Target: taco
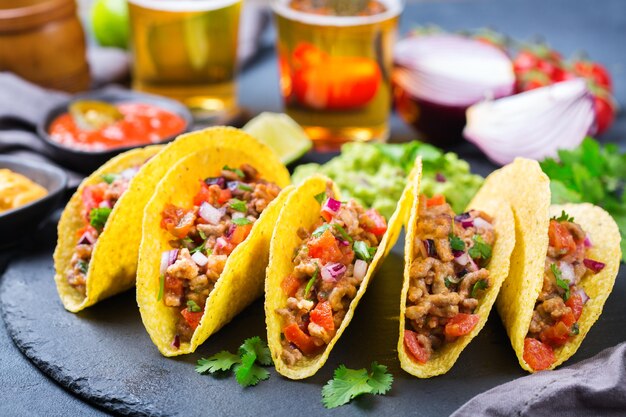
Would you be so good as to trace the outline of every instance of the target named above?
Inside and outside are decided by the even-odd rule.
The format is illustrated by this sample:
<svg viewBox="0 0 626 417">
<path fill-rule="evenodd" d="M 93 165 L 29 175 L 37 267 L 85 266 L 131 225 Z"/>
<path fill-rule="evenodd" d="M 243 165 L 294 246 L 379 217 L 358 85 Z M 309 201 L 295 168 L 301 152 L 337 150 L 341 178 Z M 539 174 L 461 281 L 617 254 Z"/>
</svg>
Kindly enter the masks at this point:
<svg viewBox="0 0 626 417">
<path fill-rule="evenodd" d="M 463 350 L 480 331 L 486 322 L 501 286 L 509 271 L 510 258 L 515 242 L 515 223 L 509 204 L 499 199 L 475 198 L 469 205 L 466 212 L 456 215 L 443 196 L 438 195 L 428 198 L 420 192 L 420 177 L 414 180 L 411 189 L 412 205 L 409 220 L 406 226 L 404 282 L 401 295 L 400 322 L 400 335 L 398 343 L 398 353 L 402 369 L 419 378 L 427 378 L 445 373 L 452 367 Z"/>
<path fill-rule="evenodd" d="M 516 221 L 516 248 L 511 259 L 511 270 L 497 299 L 497 308 L 522 368 L 531 372 L 555 368 L 574 354 L 591 327 L 598 318 L 615 282 L 621 256 L 619 230 L 611 216 L 602 209 L 590 204 L 550 205 L 551 196 L 548 179 L 535 161 L 518 158 L 514 162 L 491 174 L 486 180 L 477 198 L 504 197 L 511 205 Z"/>
<path fill-rule="evenodd" d="M 58 241 L 54 254 L 56 287 L 64 307 L 71 312 L 77 312 L 106 298 L 134 287 L 137 264 L 137 254 L 141 237 L 143 210 L 151 197 L 157 184 L 173 164 L 183 156 L 198 150 L 213 147 L 218 143 L 248 135 L 234 128 L 217 127 L 182 135 L 166 146 L 156 145 L 125 152 L 111 159 L 82 182 L 66 206 L 58 224 Z M 94 214 L 92 227 L 91 209 L 97 209 Z"/>
<path fill-rule="evenodd" d="M 174 356 L 192 352 L 244 308 L 262 294 L 272 231 L 283 203 L 292 188 L 288 172 L 271 150 L 243 132 L 235 134 L 231 130 L 218 144 L 191 154 L 181 160 L 169 170 L 157 187 L 145 210 L 137 276 L 137 299 L 143 322 L 152 340 L 164 356 Z"/>
<path fill-rule="evenodd" d="M 267 269 L 265 310 L 269 345 L 276 370 L 290 379 L 302 379 L 313 375 L 323 366 L 335 344 L 350 322 L 359 301 L 365 292 L 370 279 L 397 239 L 407 210 L 407 192 L 404 193 L 388 223 L 375 209 L 366 210 L 351 198 L 343 202 L 336 187 L 328 178 L 317 175 L 306 180 L 288 197 L 277 223 L 272 237 L 270 261 Z M 421 170 L 421 161 L 417 161 L 411 179 Z"/>
</svg>

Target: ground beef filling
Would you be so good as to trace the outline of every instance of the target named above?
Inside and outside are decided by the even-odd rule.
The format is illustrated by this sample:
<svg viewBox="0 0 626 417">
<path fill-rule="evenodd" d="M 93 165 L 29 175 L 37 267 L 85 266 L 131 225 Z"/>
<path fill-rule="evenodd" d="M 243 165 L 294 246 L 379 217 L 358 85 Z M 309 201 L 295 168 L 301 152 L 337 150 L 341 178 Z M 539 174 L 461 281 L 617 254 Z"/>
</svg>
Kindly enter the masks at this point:
<svg viewBox="0 0 626 417">
<path fill-rule="evenodd" d="M 485 289 L 490 286 L 489 273 L 486 267 L 491 256 L 491 250 L 496 238 L 492 223 L 493 219 L 481 211 L 473 210 L 456 216 L 449 205 L 440 195 L 429 199 L 421 194 L 419 201 L 419 214 L 413 250 L 415 255 L 410 267 L 410 280 L 407 298 L 406 323 L 404 342 L 407 350 L 416 362 L 426 363 L 433 352 L 462 335 L 469 333 L 478 322 L 478 316 L 473 314 Z"/>
<path fill-rule="evenodd" d="M 309 231 L 300 228 L 297 232 L 302 242 L 295 252 L 293 262 L 293 272 L 282 281 L 281 286 L 288 298 L 285 306 L 276 310 L 282 321 L 282 358 L 287 365 L 294 365 L 304 357 L 312 357 L 322 352 L 335 335 L 343 320 L 360 286 L 375 252 L 386 229 L 386 220 L 373 209 L 365 210 L 353 200 L 343 203 L 333 199 L 331 191 L 327 190 L 328 199 L 322 204 L 321 220 Z"/>
<path fill-rule="evenodd" d="M 588 297 L 579 285 L 585 276 L 599 272 L 605 265 L 586 258 L 587 249 L 591 244 L 583 229 L 564 213 L 557 219 L 551 218 L 549 228 L 549 243 L 544 270 L 543 285 L 535 306 L 525 342 L 524 359 L 535 371 L 549 368 L 555 360 L 553 349 L 563 345 L 578 333 L 578 321 Z"/>
<path fill-rule="evenodd" d="M 96 184 L 86 186 L 83 190 L 81 214 L 86 225 L 77 232 L 78 241 L 66 272 L 66 278 L 68 283 L 84 296 L 86 295 L 86 278 L 93 250 L 111 211 L 121 196 L 125 191 L 137 168 L 127 170 L 126 175 L 118 174 L 106 174 L 102 176 L 103 181 Z"/>
<path fill-rule="evenodd" d="M 193 205 L 189 210 L 172 205 L 167 205 L 162 214 L 161 227 L 169 231 L 174 238 L 169 242 L 173 249 L 164 253 L 162 262 L 166 267 L 161 279 L 161 296 L 165 305 L 179 309 L 174 345 L 190 340 L 204 313 L 206 301 L 222 273 L 229 255 L 248 235 L 254 223 L 272 200 L 280 193 L 280 188 L 275 184 L 259 178 L 258 172 L 250 165 L 245 164 L 236 169 L 225 167 L 219 177 L 208 178 L 201 182 L 199 192 L 194 198 Z"/>
</svg>

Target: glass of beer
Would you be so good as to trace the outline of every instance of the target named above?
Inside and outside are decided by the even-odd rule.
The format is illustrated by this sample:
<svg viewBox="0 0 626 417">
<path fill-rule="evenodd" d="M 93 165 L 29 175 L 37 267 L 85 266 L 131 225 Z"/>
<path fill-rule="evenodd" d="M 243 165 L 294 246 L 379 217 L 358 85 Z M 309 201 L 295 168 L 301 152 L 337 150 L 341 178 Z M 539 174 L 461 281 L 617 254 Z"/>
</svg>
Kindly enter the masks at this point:
<svg viewBox="0 0 626 417">
<path fill-rule="evenodd" d="M 133 55 L 133 88 L 137 90 L 170 97 L 179 100 L 189 107 L 197 120 L 218 120 L 227 118 L 237 110 L 236 78 L 238 29 L 241 0 L 129 0 L 129 10 L 131 30 L 131 47 Z"/>
<path fill-rule="evenodd" d="M 277 48 L 280 74 L 280 87 L 287 114 L 300 123 L 314 142 L 317 150 L 334 150 L 347 141 L 385 141 L 389 134 L 388 120 L 391 100 L 390 75 L 392 64 L 392 53 L 399 16 L 403 7 L 402 0 L 274 0 L 273 6 L 278 32 Z"/>
</svg>

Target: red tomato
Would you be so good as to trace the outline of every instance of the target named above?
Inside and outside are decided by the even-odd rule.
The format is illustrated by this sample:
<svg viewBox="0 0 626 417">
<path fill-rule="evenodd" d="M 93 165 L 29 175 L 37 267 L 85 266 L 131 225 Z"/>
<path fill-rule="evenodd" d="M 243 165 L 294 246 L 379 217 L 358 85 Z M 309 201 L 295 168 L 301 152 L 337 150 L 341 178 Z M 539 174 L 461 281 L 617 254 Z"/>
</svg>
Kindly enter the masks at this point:
<svg viewBox="0 0 626 417">
<path fill-rule="evenodd" d="M 554 72 L 552 77 L 552 81 L 557 82 L 565 81 L 573 79 L 578 78 L 578 76 L 572 72 L 562 67 L 557 67 Z"/>
<path fill-rule="evenodd" d="M 364 225 L 365 230 L 379 237 L 383 236 L 387 230 L 387 224 L 385 219 L 377 210 L 372 208 L 368 210 L 364 213 L 362 221 Z"/>
<path fill-rule="evenodd" d="M 513 61 L 513 67 L 515 73 L 523 73 L 530 70 L 536 68 L 537 63 L 538 59 L 535 54 L 527 50 L 521 50 L 518 54 Z"/>
<path fill-rule="evenodd" d="M 181 314 L 184 318 L 190 327 L 195 330 L 197 327 L 204 313 L 204 311 L 196 312 L 191 312 L 186 308 L 181 311 Z"/>
<path fill-rule="evenodd" d="M 323 219 L 327 222 L 330 222 L 332 219 L 334 215 L 335 214 L 323 208 L 320 214 Z"/>
<path fill-rule="evenodd" d="M 287 340 L 297 346 L 303 353 L 308 354 L 314 353 L 318 348 L 315 344 L 310 336 L 303 332 L 300 328 L 296 323 L 292 323 L 284 328 L 283 332 Z"/>
<path fill-rule="evenodd" d="M 217 195 L 217 203 L 221 205 L 222 204 L 223 204 L 232 198 L 232 192 L 228 189 L 220 189 L 218 194 Z"/>
<path fill-rule="evenodd" d="M 565 226 L 555 220 L 550 220 L 549 229 L 549 240 L 550 246 L 552 246 L 561 254 L 566 254 L 572 251 L 576 251 L 576 244 L 571 234 Z"/>
<path fill-rule="evenodd" d="M 445 204 L 446 203 L 445 196 L 439 194 L 427 199 L 426 203 L 427 207 L 431 207 Z"/>
<path fill-rule="evenodd" d="M 430 356 L 429 351 L 423 346 L 419 342 L 417 338 L 417 333 L 410 330 L 404 330 L 404 345 L 414 359 L 418 362 L 423 364 L 427 362 Z"/>
<path fill-rule="evenodd" d="M 450 319 L 447 323 L 445 327 L 444 332 L 446 336 L 455 337 L 462 336 L 467 334 L 471 332 L 479 321 L 480 317 L 476 314 L 471 314 L 459 313 Z"/>
<path fill-rule="evenodd" d="M 106 190 L 106 183 L 97 183 L 99 184 L 89 185 L 84 188 L 82 194 L 83 216 L 85 218 L 87 223 L 89 223 L 89 214 L 92 209 L 99 207 L 99 205 L 104 199 L 104 194 Z"/>
<path fill-rule="evenodd" d="M 230 243 L 236 246 L 240 243 L 244 241 L 249 234 L 252 228 L 252 224 L 248 224 L 246 225 L 236 225 L 233 233 L 230 238 Z"/>
<path fill-rule="evenodd" d="M 565 303 L 572 311 L 574 317 L 576 322 L 580 318 L 584 305 L 582 298 L 579 294 L 573 293 Z"/>
<path fill-rule="evenodd" d="M 533 370 L 538 371 L 546 369 L 550 367 L 554 363 L 555 359 L 554 353 L 551 347 L 534 338 L 526 338 L 524 342 L 524 348 L 523 359 Z"/>
<path fill-rule="evenodd" d="M 604 132 L 613 124 L 615 116 L 615 109 L 611 100 L 606 97 L 598 96 L 594 96 L 596 118 L 597 130 L 597 134 L 600 134 Z"/>
<path fill-rule="evenodd" d="M 327 301 L 323 302 L 319 302 L 315 308 L 311 311 L 310 316 L 310 321 L 322 327 L 328 331 L 334 331 L 335 328 L 334 323 L 332 309 L 330 303 Z"/>
<path fill-rule="evenodd" d="M 567 326 L 564 322 L 560 321 L 554 325 L 548 328 L 541 332 L 540 336 L 540 340 L 544 343 L 551 346 L 561 346 L 565 344 L 569 339 L 570 333 L 570 326 Z"/>
<path fill-rule="evenodd" d="M 89 224 L 88 224 L 83 227 L 79 229 L 76 233 L 77 238 L 80 238 L 85 232 L 89 232 L 93 237 L 97 237 L 98 236 L 98 232 L 97 231 L 94 227 Z"/>
<path fill-rule="evenodd" d="M 564 323 L 569 329 L 577 320 L 573 312 L 569 312 L 561 316 L 560 321 L 560 322 Z"/>
<path fill-rule="evenodd" d="M 283 291 L 287 296 L 292 297 L 294 296 L 299 288 L 302 284 L 300 279 L 293 275 L 288 275 L 281 283 L 281 287 Z"/>
<path fill-rule="evenodd" d="M 375 60 L 361 57 L 328 57 L 318 64 L 307 64 L 294 72 L 292 83 L 293 91 L 298 102 L 315 109 L 334 110 L 342 110 L 362 107 L 367 104 L 375 97 L 382 81 L 382 74 Z"/>
<path fill-rule="evenodd" d="M 200 189 L 196 195 L 193 200 L 193 204 L 199 206 L 204 202 L 208 202 L 210 196 L 209 187 L 204 181 L 200 180 L 199 179 L 201 186 L 200 184 Z"/>
<path fill-rule="evenodd" d="M 324 264 L 330 262 L 339 262 L 343 256 L 343 254 L 340 249 L 337 241 L 329 229 L 326 229 L 322 235 L 309 241 L 307 244 L 308 250 L 311 257 L 320 259 Z"/>
<path fill-rule="evenodd" d="M 595 62 L 584 60 L 580 60 L 573 63 L 573 69 L 576 74 L 593 81 L 597 85 L 610 91 L 612 91 L 612 81 L 609 71 L 602 65 Z"/>
<path fill-rule="evenodd" d="M 166 274 L 164 285 L 164 293 L 168 293 L 180 297 L 183 295 L 183 284 L 182 280 L 176 278 Z"/>
<path fill-rule="evenodd" d="M 162 214 L 161 227 L 169 231 L 173 235 L 178 238 L 185 238 L 194 223 L 196 217 L 193 210 L 186 210 L 175 206 L 171 204 L 167 204 Z"/>
</svg>

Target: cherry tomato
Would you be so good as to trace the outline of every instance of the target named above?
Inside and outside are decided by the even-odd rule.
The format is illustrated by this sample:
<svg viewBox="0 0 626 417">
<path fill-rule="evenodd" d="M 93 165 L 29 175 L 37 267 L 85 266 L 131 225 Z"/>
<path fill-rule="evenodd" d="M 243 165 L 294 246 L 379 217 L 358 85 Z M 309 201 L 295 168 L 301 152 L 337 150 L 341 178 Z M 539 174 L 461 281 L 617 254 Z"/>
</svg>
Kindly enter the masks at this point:
<svg viewBox="0 0 626 417">
<path fill-rule="evenodd" d="M 423 364 L 427 362 L 430 356 L 430 352 L 422 345 L 420 343 L 417 338 L 417 333 L 410 330 L 404 330 L 404 343 L 405 349 L 407 349 L 412 357 L 418 362 Z"/>
<path fill-rule="evenodd" d="M 204 311 L 196 312 L 191 312 L 186 308 L 181 311 L 181 314 L 184 318 L 190 327 L 195 330 L 197 327 L 204 313 Z"/>
<path fill-rule="evenodd" d="M 337 241 L 331 231 L 327 228 L 322 235 L 309 241 L 307 244 L 308 250 L 311 257 L 320 259 L 324 264 L 330 262 L 339 262 L 343 256 L 343 254 L 340 249 Z"/>
<path fill-rule="evenodd" d="M 462 336 L 467 334 L 471 332 L 479 321 L 480 317 L 476 314 L 471 314 L 459 313 L 450 319 L 447 323 L 444 329 L 445 336 L 455 337 Z"/>
<path fill-rule="evenodd" d="M 552 81 L 557 82 L 565 81 L 573 79 L 578 78 L 578 76 L 565 68 L 561 67 L 557 67 L 554 72 L 552 76 Z"/>
<path fill-rule="evenodd" d="M 360 220 L 364 225 L 364 229 L 369 232 L 379 237 L 383 236 L 387 230 L 387 224 L 385 219 L 377 210 L 372 208 L 366 211 L 362 216 Z"/>
<path fill-rule="evenodd" d="M 597 85 L 610 91 L 612 91 L 612 80 L 609 72 L 604 66 L 598 63 L 586 60 L 579 60 L 574 62 L 572 66 L 575 73 L 580 76 L 593 81 Z"/>
<path fill-rule="evenodd" d="M 570 326 L 567 326 L 564 322 L 560 321 L 554 325 L 548 328 L 541 332 L 540 337 L 541 342 L 551 346 L 561 346 L 565 344 L 569 339 L 570 335 Z"/>
<path fill-rule="evenodd" d="M 538 59 L 535 54 L 528 50 L 521 50 L 517 55 L 513 61 L 513 67 L 515 73 L 523 73 L 530 70 L 536 68 Z"/>
<path fill-rule="evenodd" d="M 554 247 L 558 253 L 563 255 L 576 250 L 576 244 L 571 234 L 567 228 L 556 220 L 550 220 L 549 229 L 548 233 L 550 246 Z"/>
<path fill-rule="evenodd" d="M 523 359 L 533 370 L 538 371 L 546 369 L 550 367 L 554 363 L 555 359 L 554 353 L 551 347 L 534 338 L 526 338 L 524 341 L 524 348 Z"/>
<path fill-rule="evenodd" d="M 186 210 L 175 206 L 171 204 L 167 204 L 163 212 L 162 211 L 161 227 L 169 231 L 173 235 L 178 238 L 185 238 L 194 223 L 196 217 L 193 210 Z"/>
<path fill-rule="evenodd" d="M 310 336 L 303 332 L 300 328 L 296 323 L 292 323 L 283 329 L 283 333 L 288 341 L 292 343 L 298 347 L 303 353 L 308 354 L 313 353 L 319 349 L 315 344 Z"/>
<path fill-rule="evenodd" d="M 581 295 L 577 294 L 578 293 L 573 293 L 565 303 L 572 311 L 575 321 L 577 321 L 581 316 L 584 305 Z"/>
<path fill-rule="evenodd" d="M 315 308 L 311 311 L 310 316 L 310 321 L 322 327 L 328 331 L 334 331 L 335 328 L 334 323 L 332 309 L 329 301 L 325 301 L 323 302 L 319 302 Z"/>
<path fill-rule="evenodd" d="M 597 134 L 600 134 L 604 132 L 613 124 L 615 116 L 615 109 L 611 101 L 605 97 L 599 96 L 594 96 L 596 118 L 597 130 Z"/>
<path fill-rule="evenodd" d="M 284 293 L 289 297 L 293 297 L 296 293 L 299 288 L 302 284 L 300 279 L 293 275 L 288 275 L 281 283 L 281 287 Z"/>
</svg>

